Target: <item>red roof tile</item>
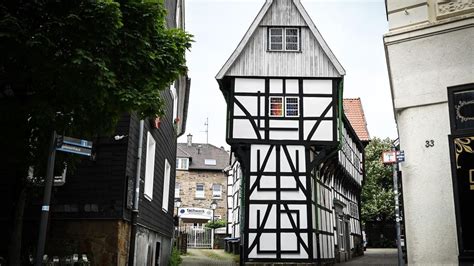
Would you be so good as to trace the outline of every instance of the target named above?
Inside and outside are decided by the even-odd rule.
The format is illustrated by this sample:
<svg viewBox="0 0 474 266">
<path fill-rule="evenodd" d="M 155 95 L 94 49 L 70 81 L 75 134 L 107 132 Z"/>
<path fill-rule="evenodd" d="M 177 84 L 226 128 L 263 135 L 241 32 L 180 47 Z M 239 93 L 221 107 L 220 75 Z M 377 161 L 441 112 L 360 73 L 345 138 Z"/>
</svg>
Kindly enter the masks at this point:
<svg viewBox="0 0 474 266">
<path fill-rule="evenodd" d="M 343 99 L 343 104 L 344 112 L 354 130 L 361 141 L 369 141 L 369 133 L 367 128 L 367 124 L 361 102 L 360 98 L 350 98 L 346 99 Z"/>
</svg>

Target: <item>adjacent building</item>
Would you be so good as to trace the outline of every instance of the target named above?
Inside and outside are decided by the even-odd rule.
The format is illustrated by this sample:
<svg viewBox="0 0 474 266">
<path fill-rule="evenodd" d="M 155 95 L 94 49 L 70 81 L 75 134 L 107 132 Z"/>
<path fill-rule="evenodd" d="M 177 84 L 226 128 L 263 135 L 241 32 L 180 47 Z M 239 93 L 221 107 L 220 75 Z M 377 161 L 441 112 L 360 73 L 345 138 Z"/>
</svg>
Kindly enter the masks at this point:
<svg viewBox="0 0 474 266">
<path fill-rule="evenodd" d="M 345 261 L 362 253 L 362 242 L 359 209 L 361 187 L 364 174 L 364 145 L 344 114 L 343 105 L 343 79 L 345 71 L 328 46 L 305 10 L 299 0 L 267 0 L 234 52 L 216 76 L 218 83 L 227 103 L 227 140 L 236 159 L 232 164 L 234 212 L 232 233 L 240 238 L 242 246 L 241 262 L 259 264 L 284 262 L 318 264 Z M 366 131 L 362 138 L 369 136 Z"/>
<path fill-rule="evenodd" d="M 400 139 L 400 149 L 405 151 L 406 159 L 401 165 L 403 184 L 406 238 L 409 264 L 472 264 L 474 260 L 474 237 L 472 209 L 471 205 L 474 200 L 474 181 L 473 176 L 474 160 L 472 156 L 474 129 L 472 122 L 474 118 L 474 2 L 470 0 L 413 0 L 409 1 L 387 0 L 386 5 L 389 30 L 384 36 L 385 49 L 395 115 Z"/>
<path fill-rule="evenodd" d="M 177 137 L 183 134 L 187 118 L 187 109 L 189 97 L 190 79 L 184 75 L 161 93 L 164 105 L 164 117 L 141 120 L 136 114 L 124 114 L 119 121 L 115 133 L 110 136 L 102 136 L 93 140 L 93 157 L 83 159 L 72 169 L 67 167 L 62 173 L 63 183 L 53 189 L 45 253 L 51 258 L 56 255 L 62 259 L 73 254 L 85 254 L 93 265 L 168 265 L 174 231 L 173 220 L 173 193 L 175 186 L 175 172 Z M 39 197 L 31 194 L 24 213 L 23 246 L 25 251 L 34 254 L 37 238 L 38 221 L 41 208 Z M 168 12 L 166 21 L 169 28 L 184 28 L 184 0 L 165 0 L 164 4 Z M 2 251 L 9 234 L 3 231 L 0 243 Z"/>
<path fill-rule="evenodd" d="M 177 214 L 180 220 L 181 227 L 188 225 L 199 227 L 203 226 L 209 221 L 221 219 L 227 222 L 227 175 L 224 170 L 229 166 L 229 153 L 223 147 L 219 148 L 211 144 L 193 143 L 191 133 L 187 137 L 187 143 L 178 143 L 177 151 L 176 170 L 176 182 L 174 198 L 182 202 Z M 211 206 L 212 201 L 216 203 L 216 209 L 212 211 Z"/>
</svg>

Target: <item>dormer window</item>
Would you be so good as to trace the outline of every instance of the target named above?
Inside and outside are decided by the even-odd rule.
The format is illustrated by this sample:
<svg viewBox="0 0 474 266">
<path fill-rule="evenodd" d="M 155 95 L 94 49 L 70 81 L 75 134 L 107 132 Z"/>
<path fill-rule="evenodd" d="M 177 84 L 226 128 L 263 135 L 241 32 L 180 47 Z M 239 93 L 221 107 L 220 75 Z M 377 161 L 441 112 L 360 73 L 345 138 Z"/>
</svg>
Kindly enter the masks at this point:
<svg viewBox="0 0 474 266">
<path fill-rule="evenodd" d="M 269 29 L 269 51 L 299 51 L 300 48 L 299 28 L 293 28 L 273 27 Z"/>
</svg>

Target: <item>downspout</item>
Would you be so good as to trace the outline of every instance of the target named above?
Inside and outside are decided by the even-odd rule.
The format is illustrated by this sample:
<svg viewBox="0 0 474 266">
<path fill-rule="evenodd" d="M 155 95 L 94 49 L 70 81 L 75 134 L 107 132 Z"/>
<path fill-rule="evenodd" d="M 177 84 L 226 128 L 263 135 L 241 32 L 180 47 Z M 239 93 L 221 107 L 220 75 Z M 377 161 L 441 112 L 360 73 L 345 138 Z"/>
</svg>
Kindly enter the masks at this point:
<svg viewBox="0 0 474 266">
<path fill-rule="evenodd" d="M 143 143 L 144 120 L 140 120 L 139 131 L 139 137 L 137 157 L 137 166 L 136 168 L 134 196 L 132 214 L 132 225 L 130 239 L 129 254 L 128 265 L 135 265 L 136 238 L 137 232 L 137 224 L 139 209 L 140 182 L 141 167 Z"/>
</svg>

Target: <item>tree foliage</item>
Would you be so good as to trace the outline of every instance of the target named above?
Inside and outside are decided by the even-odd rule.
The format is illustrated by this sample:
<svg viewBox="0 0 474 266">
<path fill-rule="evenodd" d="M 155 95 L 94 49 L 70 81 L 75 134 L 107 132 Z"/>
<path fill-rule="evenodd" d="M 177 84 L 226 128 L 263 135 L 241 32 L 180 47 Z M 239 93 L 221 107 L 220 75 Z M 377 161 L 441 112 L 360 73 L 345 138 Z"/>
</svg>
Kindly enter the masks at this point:
<svg viewBox="0 0 474 266">
<path fill-rule="evenodd" d="M 178 29 L 167 29 L 165 22 L 166 11 L 161 1 L 114 1 L 110 0 L 96 1 L 40 1 L 8 1 L 0 4 L 0 105 L 1 121 L 10 137 L 8 145 L 25 164 L 34 164 L 39 161 L 44 162 L 43 151 L 47 151 L 48 139 L 53 129 L 69 135 L 88 138 L 113 131 L 121 114 L 136 111 L 142 118 L 163 115 L 163 102 L 159 93 L 180 75 L 186 72 L 185 51 L 190 48 L 191 36 Z"/>
<path fill-rule="evenodd" d="M 362 203 L 361 212 L 361 217 L 363 222 L 372 221 L 388 221 L 394 219 L 394 204 L 393 181 L 393 174 L 391 166 L 383 164 L 381 157 L 383 151 L 391 150 L 391 139 L 385 139 L 373 138 L 365 150 L 365 157 L 366 177 L 362 191 L 361 199 Z"/>
<path fill-rule="evenodd" d="M 12 265 L 20 265 L 18 255 L 21 244 L 21 221 L 25 190 L 28 167 L 44 168 L 51 135 L 54 129 L 60 134 L 92 140 L 96 136 L 113 133 L 119 118 L 125 113 L 135 112 L 142 118 L 163 115 L 162 91 L 187 70 L 185 63 L 185 53 L 190 47 L 192 37 L 183 30 L 166 28 L 166 11 L 161 0 L 103 0 L 95 1 L 83 0 L 31 1 L 25 0 L 15 1 L 0 1 L 0 119 L 1 130 L 0 144 L 6 157 L 0 165 L 0 175 L 3 182 L 12 184 L 11 202 L 16 206 L 7 206 L 6 216 L 12 217 L 12 239 L 10 257 Z"/>
<path fill-rule="evenodd" d="M 204 225 L 206 226 L 204 227 L 216 229 L 217 228 L 226 227 L 227 223 L 227 221 L 220 219 L 214 221 L 210 221 Z"/>
</svg>

